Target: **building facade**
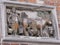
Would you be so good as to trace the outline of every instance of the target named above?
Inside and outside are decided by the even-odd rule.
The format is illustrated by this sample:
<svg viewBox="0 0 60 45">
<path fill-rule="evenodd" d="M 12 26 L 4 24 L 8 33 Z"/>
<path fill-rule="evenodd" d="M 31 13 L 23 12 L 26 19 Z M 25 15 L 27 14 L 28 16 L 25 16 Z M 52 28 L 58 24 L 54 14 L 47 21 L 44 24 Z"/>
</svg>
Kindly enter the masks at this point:
<svg viewBox="0 0 60 45">
<path fill-rule="evenodd" d="M 22 2 L 34 4 L 39 4 L 43 5 L 41 4 L 47 5 L 56 6 L 57 17 L 58 19 L 58 24 L 59 26 L 58 27 L 60 28 L 60 0 L 41 0 L 40 2 L 36 0 L 19 0 L 17 1 Z M 1 42 L 0 44 L 3 45 L 60 45 L 60 43 L 52 43 L 50 42 L 51 43 L 45 42 L 47 43 L 43 42 L 31 42 L 19 41 L 11 41 L 13 40 L 9 41 L 4 41 L 6 40 L 2 41 Z M 2 38 L 2 34 L 0 34 L 1 36 Z M 0 30 L 2 30 L 1 28 Z M 2 5 L 2 4 L 1 3 L 1 5 Z M 8 7 L 7 6 L 7 8 L 8 8 Z M 32 12 L 32 14 L 33 14 L 33 13 Z M 0 19 L 0 21 L 1 21 L 1 20 Z M 0 25 L 1 25 L 1 24 L 0 23 Z M 15 28 L 16 28 L 16 27 L 15 26 Z M 59 36 L 60 36 L 60 35 L 59 34 Z"/>
</svg>

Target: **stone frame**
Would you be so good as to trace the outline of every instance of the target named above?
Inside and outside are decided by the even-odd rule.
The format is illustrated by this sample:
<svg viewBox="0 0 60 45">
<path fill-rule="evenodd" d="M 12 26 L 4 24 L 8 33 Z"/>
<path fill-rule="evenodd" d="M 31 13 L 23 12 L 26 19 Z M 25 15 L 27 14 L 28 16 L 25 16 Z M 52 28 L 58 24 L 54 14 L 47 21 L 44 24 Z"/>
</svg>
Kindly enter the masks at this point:
<svg viewBox="0 0 60 45">
<path fill-rule="evenodd" d="M 45 42 L 46 41 L 46 42 L 51 42 L 52 41 L 52 42 L 56 42 L 55 40 L 58 40 L 59 39 L 59 28 L 58 28 L 58 21 L 57 22 L 56 7 L 55 6 L 49 6 L 49 5 L 39 5 L 39 4 L 31 4 L 29 3 L 27 4 L 27 3 L 20 3 L 20 2 L 10 2 L 10 1 L 6 1 L 6 2 L 4 2 L 3 4 L 1 4 L 1 17 L 2 17 L 2 35 L 3 35 L 3 37 L 2 40 L 16 40 L 16 41 L 33 41 L 33 42 Z M 14 39 L 12 39 L 12 37 L 10 36 L 9 37 L 6 37 L 6 26 L 7 26 L 5 18 L 6 19 L 6 14 L 5 14 L 6 12 L 5 11 L 6 11 L 6 8 L 5 7 L 7 4 L 8 6 L 12 5 L 12 6 L 14 5 L 14 6 L 19 6 L 20 5 L 22 6 L 22 5 L 25 5 L 26 6 L 27 5 L 28 8 L 30 8 L 30 5 L 33 9 L 35 6 L 36 8 L 45 7 L 43 9 L 46 8 L 45 10 L 51 10 L 53 15 L 52 17 L 53 17 L 54 27 L 55 28 L 55 32 L 56 32 L 56 39 L 53 39 L 54 41 L 50 40 L 49 38 L 42 38 L 40 37 L 41 39 L 36 39 L 34 38 L 34 39 L 33 38 L 32 39 L 30 39 L 31 37 L 28 37 L 27 38 L 25 37 L 25 38 L 20 37 L 19 39 L 18 37 L 14 37 Z M 2 10 L 2 9 L 4 9 Z M 4 12 L 2 13 L 2 12 Z M 23 6 L 24 7 L 24 6 Z M 55 13 L 54 13 L 55 12 Z M 17 38 L 17 39 L 16 38 Z M 33 39 L 33 40 L 32 40 Z M 45 39 L 46 39 L 46 40 Z M 45 40 L 45 41 L 44 41 Z M 47 40 L 47 41 L 46 41 Z M 50 40 L 50 41 L 49 41 Z M 57 42 L 58 42 L 58 41 Z"/>
</svg>

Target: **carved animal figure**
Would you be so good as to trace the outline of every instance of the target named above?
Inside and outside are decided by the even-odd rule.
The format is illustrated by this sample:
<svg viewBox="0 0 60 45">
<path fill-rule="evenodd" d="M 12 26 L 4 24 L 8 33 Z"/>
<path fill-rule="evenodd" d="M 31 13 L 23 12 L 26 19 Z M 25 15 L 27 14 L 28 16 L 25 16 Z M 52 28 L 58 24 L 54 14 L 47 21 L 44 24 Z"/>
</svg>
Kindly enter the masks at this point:
<svg viewBox="0 0 60 45">
<path fill-rule="evenodd" d="M 43 33 L 44 32 L 45 35 L 47 36 L 48 35 L 46 31 L 44 31 L 43 32 L 44 28 L 48 25 L 49 27 L 51 25 L 52 27 L 52 22 L 47 20 L 45 20 L 39 17 L 40 18 L 36 19 L 38 32 L 41 32 L 37 34 L 40 36 L 43 36 Z"/>
</svg>

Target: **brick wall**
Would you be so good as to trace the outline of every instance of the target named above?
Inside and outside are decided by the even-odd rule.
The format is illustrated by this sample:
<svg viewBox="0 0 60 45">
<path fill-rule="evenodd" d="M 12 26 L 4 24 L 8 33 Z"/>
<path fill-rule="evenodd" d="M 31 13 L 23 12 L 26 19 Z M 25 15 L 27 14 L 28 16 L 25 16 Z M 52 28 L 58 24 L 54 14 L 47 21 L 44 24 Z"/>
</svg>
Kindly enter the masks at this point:
<svg viewBox="0 0 60 45">
<path fill-rule="evenodd" d="M 45 2 L 45 4 L 50 5 L 55 5 L 57 8 L 56 12 L 57 11 L 58 23 L 59 21 L 59 28 L 60 26 L 60 0 L 44 0 Z M 4 43 L 0 43 L 0 45 L 2 44 L 3 45 L 60 45 L 58 44 L 46 44 L 38 43 L 40 44 L 34 43 L 29 43 L 25 42 L 27 43 L 15 42 L 2 42 Z M 27 0 L 27 1 L 32 3 L 36 3 L 36 0 Z M 26 0 L 20 0 L 18 1 L 24 2 Z"/>
<path fill-rule="evenodd" d="M 60 45 L 60 44 L 54 44 L 54 43 L 27 43 L 27 42 L 4 42 L 4 43 L 2 43 L 2 45 Z M 1 43 L 0 44 L 1 44 Z"/>
<path fill-rule="evenodd" d="M 27 2 L 32 3 L 36 3 L 36 0 L 18 0 L 21 2 Z"/>
</svg>

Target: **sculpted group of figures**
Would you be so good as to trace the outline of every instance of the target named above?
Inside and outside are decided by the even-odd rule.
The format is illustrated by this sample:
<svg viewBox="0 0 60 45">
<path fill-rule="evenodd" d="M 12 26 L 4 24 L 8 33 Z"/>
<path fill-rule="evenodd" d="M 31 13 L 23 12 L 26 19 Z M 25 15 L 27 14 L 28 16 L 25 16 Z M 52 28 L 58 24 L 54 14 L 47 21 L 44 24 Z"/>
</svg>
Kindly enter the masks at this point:
<svg viewBox="0 0 60 45">
<path fill-rule="evenodd" d="M 25 36 L 29 36 L 42 37 L 54 37 L 54 30 L 52 26 L 52 21 L 50 20 L 44 19 L 41 17 L 39 17 L 34 19 L 32 18 L 28 18 L 28 16 L 25 12 L 21 12 L 21 14 L 17 13 L 13 11 L 10 11 L 12 12 L 7 11 L 7 26 L 8 28 L 7 29 L 8 35 L 16 35 Z M 8 10 L 9 10 L 9 9 L 8 8 Z"/>
</svg>

